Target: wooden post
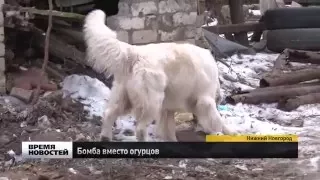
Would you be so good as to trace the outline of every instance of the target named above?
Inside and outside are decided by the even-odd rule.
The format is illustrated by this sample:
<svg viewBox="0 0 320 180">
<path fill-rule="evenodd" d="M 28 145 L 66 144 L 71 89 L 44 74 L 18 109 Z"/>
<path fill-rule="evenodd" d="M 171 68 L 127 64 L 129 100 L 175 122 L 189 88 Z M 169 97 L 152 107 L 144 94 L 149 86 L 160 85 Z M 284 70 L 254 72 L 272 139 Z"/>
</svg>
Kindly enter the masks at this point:
<svg viewBox="0 0 320 180">
<path fill-rule="evenodd" d="M 231 20 L 233 24 L 244 23 L 245 19 L 244 21 L 243 4 L 243 0 L 229 0 L 230 12 Z M 235 33 L 235 40 L 239 43 L 243 45 L 248 46 L 249 44 L 247 34 L 247 32 L 238 32 L 240 33 Z"/>
<path fill-rule="evenodd" d="M 218 21 L 218 25 L 223 25 L 227 24 L 225 19 L 224 18 L 222 14 L 221 9 L 224 4 L 224 0 L 206 0 L 205 2 L 207 7 L 209 7 L 210 11 L 214 14 Z M 226 39 L 231 40 L 229 41 L 234 41 L 235 38 L 234 37 L 232 33 L 224 33 Z"/>
</svg>

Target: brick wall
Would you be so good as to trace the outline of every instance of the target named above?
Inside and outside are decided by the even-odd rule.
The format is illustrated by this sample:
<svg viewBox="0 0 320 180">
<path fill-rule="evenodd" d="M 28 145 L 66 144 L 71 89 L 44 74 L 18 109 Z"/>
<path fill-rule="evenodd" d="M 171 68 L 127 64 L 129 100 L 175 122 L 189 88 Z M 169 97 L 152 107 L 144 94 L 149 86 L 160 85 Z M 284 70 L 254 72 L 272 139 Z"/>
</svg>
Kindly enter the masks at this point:
<svg viewBox="0 0 320 180">
<path fill-rule="evenodd" d="M 202 40 L 199 40 L 201 36 L 201 29 L 199 28 L 203 22 L 203 17 L 197 15 L 197 0 L 120 0 L 119 7 L 119 11 L 118 15 L 110 17 L 107 20 L 109 27 L 117 31 L 120 40 L 133 44 L 144 44 L 158 42 L 187 41 L 196 44 L 201 45 Z M 5 52 L 3 20 L 4 19 L 2 11 L 0 11 L 0 94 L 5 92 L 6 82 L 4 71 L 5 71 L 5 61 L 4 56 Z M 4 4 L 4 0 L 0 0 L 0 9 L 2 9 L 2 4 Z"/>
<path fill-rule="evenodd" d="M 107 23 L 110 28 L 117 31 L 120 40 L 133 44 L 144 44 L 156 42 L 184 41 L 188 41 L 192 43 L 196 43 L 200 37 L 201 32 L 199 28 L 203 21 L 202 17 L 197 15 L 197 0 L 120 0 L 119 7 L 119 13 L 115 16 L 108 17 Z"/>
<path fill-rule="evenodd" d="M 2 10 L 2 5 L 4 4 L 4 0 L 0 0 L 0 94 L 3 93 L 5 93 L 6 89 L 5 87 L 6 83 L 5 74 L 4 75 L 5 67 L 5 59 L 4 57 L 5 53 L 4 36 L 4 29 L 3 24 L 4 18 L 3 14 L 1 10 Z"/>
</svg>

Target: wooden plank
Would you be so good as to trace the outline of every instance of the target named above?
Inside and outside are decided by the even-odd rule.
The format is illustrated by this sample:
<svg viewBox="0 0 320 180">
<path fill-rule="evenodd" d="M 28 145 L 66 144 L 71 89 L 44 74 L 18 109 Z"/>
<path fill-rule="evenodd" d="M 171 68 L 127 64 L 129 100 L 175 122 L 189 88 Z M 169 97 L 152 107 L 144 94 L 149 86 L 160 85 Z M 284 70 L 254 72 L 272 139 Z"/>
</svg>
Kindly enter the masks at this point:
<svg viewBox="0 0 320 180">
<path fill-rule="evenodd" d="M 205 29 L 211 32 L 218 34 L 230 33 L 247 32 L 258 31 L 265 30 L 265 26 L 264 23 L 260 23 L 254 22 L 256 23 L 242 23 L 238 24 L 222 25 L 211 26 L 203 27 Z"/>
</svg>

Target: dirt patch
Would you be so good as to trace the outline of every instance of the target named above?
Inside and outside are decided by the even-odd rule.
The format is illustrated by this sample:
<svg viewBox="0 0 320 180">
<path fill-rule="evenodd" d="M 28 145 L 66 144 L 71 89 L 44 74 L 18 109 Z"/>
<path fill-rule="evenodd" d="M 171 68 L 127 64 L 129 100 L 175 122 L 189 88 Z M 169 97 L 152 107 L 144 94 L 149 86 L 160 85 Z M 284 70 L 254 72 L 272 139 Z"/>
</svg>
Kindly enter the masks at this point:
<svg viewBox="0 0 320 180">
<path fill-rule="evenodd" d="M 215 179 L 228 180 L 257 179 L 268 180 L 273 179 L 276 177 L 282 179 L 301 179 L 296 173 L 286 173 L 286 167 L 277 169 L 273 168 L 267 169 L 257 168 L 258 165 L 251 163 L 247 163 L 247 166 L 235 166 L 235 164 L 240 164 L 239 160 L 231 160 L 227 162 L 220 160 L 213 161 L 200 159 L 185 160 L 167 159 L 156 160 L 146 159 L 95 159 L 80 159 L 78 160 L 68 160 L 58 161 L 50 160 L 49 162 L 31 163 L 14 167 L 1 173 L 0 172 L 0 177 L 2 176 L 14 179 L 32 178 L 43 179 L 45 177 L 49 179 L 128 179 L 187 179 L 191 180 L 198 179 Z M 245 167 L 249 169 L 245 170 L 240 167 Z M 187 164 L 184 167 L 183 163 Z"/>
</svg>

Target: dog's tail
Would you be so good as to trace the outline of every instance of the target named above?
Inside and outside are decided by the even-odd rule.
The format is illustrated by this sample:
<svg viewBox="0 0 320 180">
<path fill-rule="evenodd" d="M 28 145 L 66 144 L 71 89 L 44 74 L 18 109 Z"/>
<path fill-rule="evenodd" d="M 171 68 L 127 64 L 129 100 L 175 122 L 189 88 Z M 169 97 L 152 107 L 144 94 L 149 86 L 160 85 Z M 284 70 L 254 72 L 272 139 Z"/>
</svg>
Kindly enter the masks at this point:
<svg viewBox="0 0 320 180">
<path fill-rule="evenodd" d="M 100 33 L 101 35 L 104 34 L 105 36 L 109 36 L 111 38 L 117 38 L 116 32 L 113 31 L 105 25 L 106 19 L 106 15 L 102 10 L 96 9 L 98 10 L 94 10 L 87 14 L 84 21 L 84 31 L 88 34 L 89 32 L 94 33 Z M 102 29 L 99 29 L 100 28 Z"/>
<path fill-rule="evenodd" d="M 112 74 L 115 69 L 122 68 L 115 66 L 119 66 L 121 60 L 122 61 L 125 56 L 123 49 L 125 43 L 121 42 L 117 39 L 117 35 L 115 31 L 111 30 L 110 28 L 105 25 L 106 19 L 106 14 L 101 10 L 93 10 L 86 16 L 84 22 L 83 31 L 85 43 L 87 47 L 86 53 L 87 57 L 86 60 L 87 64 L 93 68 L 93 69 L 99 73 L 103 73 Z"/>
</svg>

